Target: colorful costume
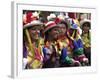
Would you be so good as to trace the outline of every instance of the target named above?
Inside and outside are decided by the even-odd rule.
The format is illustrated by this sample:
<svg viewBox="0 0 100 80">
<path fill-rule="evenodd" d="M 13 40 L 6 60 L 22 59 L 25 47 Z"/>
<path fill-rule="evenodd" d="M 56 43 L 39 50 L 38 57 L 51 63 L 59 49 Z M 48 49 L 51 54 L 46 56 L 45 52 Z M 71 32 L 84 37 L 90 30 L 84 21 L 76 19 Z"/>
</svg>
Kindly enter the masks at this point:
<svg viewBox="0 0 100 80">
<path fill-rule="evenodd" d="M 89 60 L 89 65 L 91 65 L 91 35 L 90 34 L 91 24 L 90 20 L 84 19 L 86 20 L 81 21 L 82 35 L 81 36 L 83 41 L 84 49 L 84 53 Z"/>
<path fill-rule="evenodd" d="M 41 51 L 42 51 L 42 49 L 43 43 L 40 42 L 45 42 L 43 40 L 39 35 L 37 30 L 33 30 L 35 31 L 34 34 L 36 34 L 36 38 L 38 34 L 38 38 L 39 39 L 35 40 L 33 38 L 35 35 L 33 37 L 32 33 L 33 35 L 32 31 L 34 27 L 39 29 L 40 31 L 43 26 L 43 24 L 39 19 L 39 14 L 38 16 L 37 12 L 31 13 L 33 12 L 28 12 L 26 15 L 26 19 L 24 16 L 24 21 L 23 19 L 24 23 L 23 29 L 24 35 L 22 35 L 26 37 L 24 39 L 25 43 L 26 43 L 28 44 L 24 45 L 23 49 L 24 48 L 23 56 L 27 53 L 26 57 L 27 59 L 27 68 L 32 69 L 37 68 L 41 68 L 42 67 L 43 55 Z"/>
<path fill-rule="evenodd" d="M 70 53 L 72 53 L 69 45 L 69 40 L 67 36 L 67 32 L 69 25 L 68 27 L 68 23 L 67 23 L 63 20 L 60 22 L 59 22 L 58 26 L 59 24 L 59 28 L 61 28 L 65 26 L 66 27 L 66 31 L 63 35 L 59 36 L 58 43 L 59 44 L 58 49 L 60 48 L 60 52 L 61 50 L 60 55 L 60 61 L 61 67 L 74 66 L 79 66 L 80 65 L 79 61 L 77 61 L 72 58 L 72 54 Z M 61 31 L 60 32 L 59 34 L 62 34 L 63 30 Z"/>
<path fill-rule="evenodd" d="M 52 34 L 52 32 L 50 32 L 52 28 L 52 30 L 56 27 L 57 28 L 57 26 L 56 23 L 54 21 L 48 21 L 46 25 L 46 28 L 44 29 L 44 33 L 45 33 L 45 44 L 43 48 L 44 58 L 43 62 L 45 63 L 43 64 L 43 68 L 54 68 L 54 67 L 59 67 L 59 58 L 58 58 L 58 54 L 55 47 L 56 44 L 55 43 L 56 43 L 56 38 L 57 38 L 57 35 L 55 34 L 55 35 Z M 52 34 L 52 38 L 50 34 Z M 56 37 L 54 37 L 56 35 Z M 59 32 L 57 31 L 57 32 Z"/>
<path fill-rule="evenodd" d="M 70 29 L 69 28 L 69 33 L 68 34 L 72 42 L 73 48 L 73 56 L 75 60 L 79 60 L 82 64 L 85 63 L 83 64 L 87 63 L 86 64 L 88 63 L 88 59 L 86 58 L 84 54 L 84 49 L 83 51 L 84 47 L 83 49 L 83 43 L 80 36 L 78 32 L 77 26 L 78 25 L 74 23 L 74 25 L 73 23 Z"/>
</svg>

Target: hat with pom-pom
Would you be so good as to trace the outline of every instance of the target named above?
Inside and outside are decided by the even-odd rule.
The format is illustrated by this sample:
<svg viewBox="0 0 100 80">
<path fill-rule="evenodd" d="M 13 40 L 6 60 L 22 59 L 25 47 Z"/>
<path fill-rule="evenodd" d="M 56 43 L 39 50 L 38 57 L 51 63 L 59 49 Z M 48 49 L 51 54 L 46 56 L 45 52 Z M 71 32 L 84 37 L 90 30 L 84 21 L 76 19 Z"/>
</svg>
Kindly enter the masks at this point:
<svg viewBox="0 0 100 80">
<path fill-rule="evenodd" d="M 37 26 L 35 25 L 43 26 L 43 24 L 39 19 L 39 14 L 37 12 L 31 13 L 33 12 L 30 12 L 26 14 L 26 18 L 25 20 L 25 15 L 23 21 L 27 21 L 26 22 L 23 27 L 24 29 L 27 28 Z"/>
</svg>

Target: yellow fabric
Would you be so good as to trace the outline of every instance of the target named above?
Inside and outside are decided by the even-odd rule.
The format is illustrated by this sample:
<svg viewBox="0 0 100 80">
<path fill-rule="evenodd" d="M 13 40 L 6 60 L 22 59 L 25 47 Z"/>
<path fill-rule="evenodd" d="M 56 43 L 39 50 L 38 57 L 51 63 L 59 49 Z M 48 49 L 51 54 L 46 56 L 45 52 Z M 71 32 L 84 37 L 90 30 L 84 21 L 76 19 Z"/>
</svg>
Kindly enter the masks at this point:
<svg viewBox="0 0 100 80">
<path fill-rule="evenodd" d="M 68 48 L 69 40 L 67 38 L 63 40 L 58 39 L 60 40 L 57 40 L 57 44 L 58 43 L 60 47 L 59 46 L 60 50 L 59 50 L 57 46 L 56 49 L 57 50 L 59 54 L 61 54 L 61 50 L 64 48 L 70 49 Z"/>
<path fill-rule="evenodd" d="M 32 64 L 31 63 L 31 67 L 34 69 L 39 68 L 41 68 L 42 63 L 38 60 L 34 60 Z"/>
<path fill-rule="evenodd" d="M 42 65 L 42 60 L 40 61 L 36 59 L 34 60 L 33 61 L 31 60 L 34 58 L 32 53 L 31 52 L 29 48 L 27 48 L 28 52 L 28 57 L 27 55 L 28 63 L 29 63 L 32 61 L 32 63 L 30 65 L 30 67 L 34 69 L 37 68 L 41 67 L 42 66 L 41 63 Z M 44 44 L 44 40 L 41 38 L 39 41 L 39 45 L 38 50 L 42 58 L 43 55 L 42 50 L 42 48 Z"/>
<path fill-rule="evenodd" d="M 83 34 L 82 38 L 83 42 L 85 48 L 87 48 L 91 46 L 90 41 L 90 39 L 88 39 L 88 32 L 87 34 Z"/>
<path fill-rule="evenodd" d="M 32 62 L 30 65 L 30 66 L 32 69 L 39 68 L 41 68 L 39 67 L 43 65 L 41 65 L 42 63 L 42 62 L 36 59 L 34 60 L 33 61 L 31 60 L 34 59 L 32 57 L 28 56 L 27 59 L 28 59 L 28 63 L 29 63 L 32 61 Z M 31 55 L 31 54 L 30 53 L 30 55 Z"/>
<path fill-rule="evenodd" d="M 29 43 L 29 47 L 31 52 L 33 55 L 34 58 L 34 49 L 33 48 L 31 39 L 29 34 L 28 29 L 25 30 L 27 38 Z"/>
<path fill-rule="evenodd" d="M 80 23 L 79 23 L 78 19 L 74 19 L 74 21 L 78 26 L 79 27 L 80 27 Z"/>
</svg>

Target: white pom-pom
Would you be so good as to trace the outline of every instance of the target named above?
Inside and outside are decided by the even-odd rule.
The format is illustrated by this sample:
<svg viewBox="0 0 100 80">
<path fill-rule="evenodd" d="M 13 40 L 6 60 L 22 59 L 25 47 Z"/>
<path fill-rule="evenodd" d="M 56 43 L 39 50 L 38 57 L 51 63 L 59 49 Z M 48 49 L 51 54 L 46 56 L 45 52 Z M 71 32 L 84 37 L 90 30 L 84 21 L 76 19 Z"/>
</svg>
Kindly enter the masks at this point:
<svg viewBox="0 0 100 80">
<path fill-rule="evenodd" d="M 47 20 L 50 20 L 50 16 L 47 16 Z"/>
<path fill-rule="evenodd" d="M 57 17 L 56 16 L 56 15 L 52 13 L 48 16 L 47 17 L 48 21 L 49 20 Z"/>
<path fill-rule="evenodd" d="M 33 15 L 33 17 L 35 17 L 39 18 L 39 13 L 38 12 L 34 12 Z"/>
<path fill-rule="evenodd" d="M 60 14 L 59 16 L 58 14 L 58 18 L 62 20 L 66 19 L 65 18 L 65 16 Z"/>
<path fill-rule="evenodd" d="M 56 18 L 56 15 L 52 13 L 50 15 L 51 18 Z"/>
</svg>

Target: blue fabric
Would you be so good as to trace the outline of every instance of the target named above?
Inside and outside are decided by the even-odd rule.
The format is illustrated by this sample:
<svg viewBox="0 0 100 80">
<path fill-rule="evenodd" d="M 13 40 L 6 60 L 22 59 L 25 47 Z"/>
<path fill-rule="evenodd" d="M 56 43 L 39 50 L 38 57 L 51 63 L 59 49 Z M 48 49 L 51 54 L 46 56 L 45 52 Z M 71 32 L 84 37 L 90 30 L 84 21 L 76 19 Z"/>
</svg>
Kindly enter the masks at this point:
<svg viewBox="0 0 100 80">
<path fill-rule="evenodd" d="M 65 60 L 67 56 L 67 49 L 65 48 L 63 48 L 61 52 L 61 60 Z"/>
<path fill-rule="evenodd" d="M 47 53 L 46 52 L 46 48 L 43 48 L 43 53 L 45 57 Z"/>
<path fill-rule="evenodd" d="M 76 40 L 78 41 L 74 40 L 73 42 L 74 46 L 74 50 L 77 50 L 79 48 L 83 48 L 83 44 L 81 40 L 81 39 Z"/>
<path fill-rule="evenodd" d="M 78 25 L 77 27 L 77 24 L 72 24 L 72 28 L 75 29 L 77 29 Z"/>
<path fill-rule="evenodd" d="M 45 47 L 43 48 L 44 60 L 45 61 L 46 61 L 50 59 L 50 56 L 48 51 L 49 49 Z"/>
<path fill-rule="evenodd" d="M 23 47 L 23 58 L 27 58 L 27 50 L 25 44 Z"/>
</svg>

